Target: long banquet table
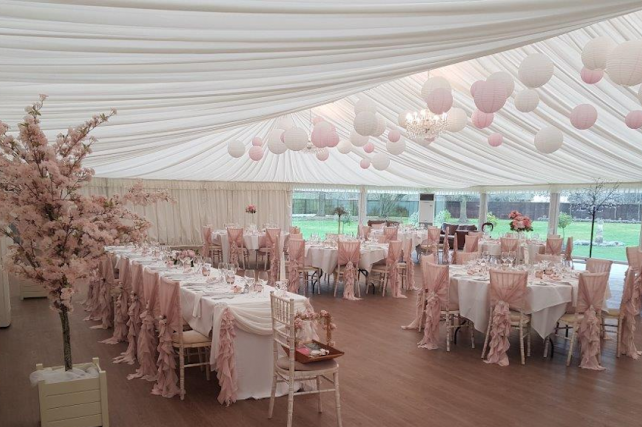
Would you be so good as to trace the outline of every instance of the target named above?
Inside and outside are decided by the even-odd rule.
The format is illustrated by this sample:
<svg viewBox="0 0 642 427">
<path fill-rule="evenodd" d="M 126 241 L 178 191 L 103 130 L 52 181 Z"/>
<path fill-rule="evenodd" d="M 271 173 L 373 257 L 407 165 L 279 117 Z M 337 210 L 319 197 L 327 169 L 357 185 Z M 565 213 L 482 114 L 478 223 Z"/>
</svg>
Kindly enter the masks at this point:
<svg viewBox="0 0 642 427">
<path fill-rule="evenodd" d="M 269 293 L 275 289 L 264 284 L 262 293 L 246 294 L 236 294 L 231 291 L 231 286 L 223 282 L 207 282 L 207 278 L 198 273 L 192 274 L 183 274 L 181 270 L 167 267 L 161 262 L 153 258 L 121 248 L 109 248 L 116 258 L 116 266 L 122 269 L 125 262 L 142 264 L 146 270 L 156 272 L 161 276 L 167 277 L 180 283 L 180 300 L 182 315 L 193 330 L 212 338 L 211 364 L 213 371 L 216 366 L 223 320 L 226 309 L 233 317 L 233 353 L 236 377 L 233 379 L 236 390 L 233 396 L 223 396 L 218 399 L 227 402 L 252 398 L 265 398 L 270 396 L 273 370 L 273 348 L 270 301 Z M 303 310 L 310 305 L 306 297 L 288 292 L 288 296 L 294 299 L 296 310 Z M 287 385 L 281 383 L 277 391 L 280 396 L 287 392 Z M 243 285 L 243 279 L 237 275 L 236 282 Z M 212 270 L 212 278 L 216 278 L 218 270 Z M 315 331 L 309 331 L 313 336 Z"/>
</svg>

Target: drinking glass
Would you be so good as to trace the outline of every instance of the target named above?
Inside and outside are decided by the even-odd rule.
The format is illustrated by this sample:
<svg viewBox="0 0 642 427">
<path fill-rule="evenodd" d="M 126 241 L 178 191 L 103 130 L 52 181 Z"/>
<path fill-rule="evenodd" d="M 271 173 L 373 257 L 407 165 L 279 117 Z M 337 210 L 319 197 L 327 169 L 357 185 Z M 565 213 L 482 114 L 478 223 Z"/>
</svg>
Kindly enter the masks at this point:
<svg viewBox="0 0 642 427">
<path fill-rule="evenodd" d="M 506 264 L 508 256 L 508 253 L 506 252 L 501 252 L 501 258 L 502 264 Z"/>
<path fill-rule="evenodd" d="M 244 277 L 245 275 L 246 280 L 250 278 L 253 280 L 257 279 L 256 278 L 256 274 L 255 270 L 245 270 Z"/>
<path fill-rule="evenodd" d="M 202 264 L 201 269 L 202 275 L 207 277 L 208 276 L 210 275 L 211 267 L 211 263 L 206 262 Z"/>
</svg>

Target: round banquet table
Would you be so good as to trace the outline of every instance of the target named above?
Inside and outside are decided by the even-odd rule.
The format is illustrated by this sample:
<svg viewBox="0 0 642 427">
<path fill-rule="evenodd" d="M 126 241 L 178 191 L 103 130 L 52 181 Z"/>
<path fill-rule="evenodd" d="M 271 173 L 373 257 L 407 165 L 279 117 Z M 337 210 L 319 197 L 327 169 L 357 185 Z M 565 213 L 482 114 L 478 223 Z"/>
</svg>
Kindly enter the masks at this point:
<svg viewBox="0 0 642 427">
<path fill-rule="evenodd" d="M 336 269 L 338 262 L 338 249 L 333 247 L 326 246 L 322 244 L 306 244 L 305 249 L 305 258 L 306 264 L 320 269 L 327 274 L 332 274 Z M 386 258 L 388 253 L 388 244 L 377 244 L 375 245 L 362 245 L 361 250 L 361 254 L 359 264 L 359 268 L 370 272 L 373 264 Z"/>
<path fill-rule="evenodd" d="M 528 264 L 534 264 L 535 262 L 536 254 L 545 254 L 545 242 L 525 242 L 521 243 L 520 241 L 519 261 L 527 261 Z M 479 242 L 479 252 L 480 254 L 485 251 L 489 253 L 489 255 L 497 257 L 501 256 L 501 245 L 499 240 L 485 240 Z"/>
<path fill-rule="evenodd" d="M 546 337 L 553 332 L 557 321 L 566 311 L 567 303 L 572 302 L 573 307 L 577 305 L 578 283 L 578 278 L 572 274 L 564 277 L 558 281 L 529 278 L 526 297 L 526 306 L 524 312 L 531 315 L 531 321 L 532 329 L 542 337 Z M 450 266 L 450 301 L 459 304 L 461 316 L 474 322 L 476 330 L 485 333 L 488 324 L 490 301 L 489 297 L 490 281 L 488 274 L 482 274 L 472 275 L 468 274 L 465 266 Z M 603 304 L 606 310 L 606 301 L 612 296 L 608 287 Z"/>
</svg>

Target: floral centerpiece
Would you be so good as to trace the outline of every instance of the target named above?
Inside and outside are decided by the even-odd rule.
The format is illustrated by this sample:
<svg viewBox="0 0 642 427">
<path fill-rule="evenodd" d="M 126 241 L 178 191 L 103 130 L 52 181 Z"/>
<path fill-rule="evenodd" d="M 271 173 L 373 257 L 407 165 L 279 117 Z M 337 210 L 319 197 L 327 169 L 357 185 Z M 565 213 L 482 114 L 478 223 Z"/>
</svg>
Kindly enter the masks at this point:
<svg viewBox="0 0 642 427">
<path fill-rule="evenodd" d="M 256 215 L 257 210 L 256 206 L 252 204 L 250 204 L 245 208 L 245 212 L 251 214 L 252 216 L 251 224 L 255 224 L 254 217 L 255 213 Z"/>
<path fill-rule="evenodd" d="M 105 255 L 105 246 L 143 242 L 151 225 L 145 218 L 127 209 L 126 204 L 149 204 L 160 200 L 171 201 L 167 192 L 144 192 L 142 183 L 136 185 L 127 194 L 110 196 L 82 194 L 81 189 L 90 182 L 94 174 L 93 169 L 82 166 L 82 162 L 90 153 L 95 139 L 87 136 L 93 129 L 108 121 L 117 111 L 96 115 L 80 126 L 69 128 L 65 134 L 58 134 L 54 142 L 50 142 L 40 127 L 41 112 L 46 96 L 41 94 L 40 100 L 25 109 L 27 114 L 15 133 L 9 133 L 9 126 L 0 121 L 0 233 L 13 241 L 4 260 L 9 271 L 18 276 L 40 283 L 47 289 L 51 307 L 59 315 L 62 327 L 65 370 L 72 370 L 69 314 L 73 309 L 72 298 L 76 291 L 75 284 L 82 280 L 89 278 Z"/>
<path fill-rule="evenodd" d="M 338 206 L 334 209 L 333 214 L 338 216 L 338 234 L 341 234 L 341 218 L 343 215 L 347 215 L 349 213 L 342 206 Z"/>
<path fill-rule="evenodd" d="M 526 231 L 531 232 L 533 231 L 532 224 L 532 220 L 527 216 L 522 214 L 518 211 L 515 210 L 510 212 L 509 217 L 510 221 L 510 230 L 515 231 L 520 233 Z"/>
<path fill-rule="evenodd" d="M 336 344 L 332 340 L 332 331 L 338 327 L 332 321 L 332 316 L 326 310 L 322 310 L 318 313 L 311 309 L 308 309 L 303 312 L 299 312 L 295 314 L 294 326 L 297 331 L 301 331 L 303 329 L 305 322 L 312 322 L 312 326 L 316 326 L 320 320 L 322 329 L 326 331 L 326 342 L 329 346 L 333 346 Z"/>
</svg>

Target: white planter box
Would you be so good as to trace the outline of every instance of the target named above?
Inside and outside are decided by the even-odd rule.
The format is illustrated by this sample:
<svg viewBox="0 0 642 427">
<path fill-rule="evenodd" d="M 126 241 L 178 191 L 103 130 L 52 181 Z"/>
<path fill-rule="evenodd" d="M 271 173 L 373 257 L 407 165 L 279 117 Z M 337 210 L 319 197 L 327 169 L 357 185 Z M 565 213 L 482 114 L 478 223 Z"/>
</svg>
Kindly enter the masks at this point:
<svg viewBox="0 0 642 427">
<path fill-rule="evenodd" d="M 23 300 L 27 298 L 42 298 L 47 297 L 47 291 L 43 285 L 35 282 L 30 281 L 26 279 L 17 277 L 9 274 L 9 279 L 10 283 L 16 284 L 19 288 L 20 292 L 20 299 Z"/>
<path fill-rule="evenodd" d="M 81 379 L 72 381 L 48 384 L 43 381 L 38 382 L 41 423 L 41 427 L 109 427 L 109 421 L 106 372 L 100 369 L 98 358 L 93 358 L 93 363 L 73 365 L 74 367 L 85 368 L 89 365 L 95 365 L 100 375 L 96 378 Z M 36 369 L 43 370 L 42 364 L 37 364 Z"/>
</svg>

